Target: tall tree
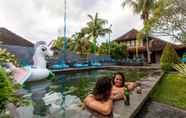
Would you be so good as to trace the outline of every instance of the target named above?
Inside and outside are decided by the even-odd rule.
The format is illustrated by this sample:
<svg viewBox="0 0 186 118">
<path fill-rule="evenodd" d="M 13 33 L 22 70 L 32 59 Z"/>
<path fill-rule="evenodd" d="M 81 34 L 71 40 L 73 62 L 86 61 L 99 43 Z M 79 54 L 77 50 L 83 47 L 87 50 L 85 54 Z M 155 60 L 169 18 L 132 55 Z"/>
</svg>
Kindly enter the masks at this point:
<svg viewBox="0 0 186 118">
<path fill-rule="evenodd" d="M 59 49 L 63 49 L 64 45 L 64 37 L 62 37 L 58 36 L 56 40 L 54 40 L 52 47 Z M 67 43 L 68 43 L 67 48 L 68 50 L 72 51 L 75 47 L 75 42 L 72 38 L 68 38 Z"/>
<path fill-rule="evenodd" d="M 101 43 L 101 44 L 98 48 L 98 54 L 109 55 L 109 49 L 108 51 L 109 45 L 109 43 Z"/>
<path fill-rule="evenodd" d="M 105 28 L 105 26 L 107 22 L 107 21 L 98 17 L 98 13 L 96 13 L 94 17 L 92 15 L 88 15 L 88 17 L 91 19 L 89 20 L 91 21 L 87 22 L 87 26 L 82 29 L 86 34 L 88 38 L 89 39 L 93 42 L 94 46 L 94 53 L 96 52 L 96 48 L 97 38 L 100 36 L 105 36 L 105 34 L 109 33 L 112 31 L 108 28 Z"/>
<path fill-rule="evenodd" d="M 165 5 L 157 12 L 159 12 L 158 14 L 159 16 L 152 28 L 152 32 L 154 35 L 164 37 L 162 36 L 169 37 L 171 39 L 180 41 L 186 43 L 186 8 L 186 0 L 158 0 L 161 1 L 161 5 Z M 151 19 L 158 16 L 153 14 L 153 15 Z"/>
<path fill-rule="evenodd" d="M 123 44 L 113 43 L 111 45 L 111 57 L 116 60 L 120 63 L 122 63 L 122 61 L 126 56 L 127 58 L 128 53 L 127 50 L 127 46 Z"/>
<path fill-rule="evenodd" d="M 153 11 L 156 6 L 156 0 L 124 0 L 122 4 L 123 8 L 124 7 L 127 5 L 131 6 L 133 8 L 133 12 L 141 15 L 142 20 L 144 21 L 144 26 L 149 19 L 149 16 Z M 150 54 L 149 46 L 148 35 L 148 31 L 145 31 L 145 36 L 147 43 L 147 55 L 148 63 L 152 62 L 151 61 Z"/>
<path fill-rule="evenodd" d="M 76 33 L 73 35 L 74 41 L 75 39 L 75 44 L 74 51 L 78 52 L 82 55 L 83 53 L 87 53 L 85 54 L 89 53 L 89 47 L 91 46 L 91 42 L 88 40 L 87 39 L 85 36 L 85 33 L 81 31 L 81 32 Z"/>
</svg>

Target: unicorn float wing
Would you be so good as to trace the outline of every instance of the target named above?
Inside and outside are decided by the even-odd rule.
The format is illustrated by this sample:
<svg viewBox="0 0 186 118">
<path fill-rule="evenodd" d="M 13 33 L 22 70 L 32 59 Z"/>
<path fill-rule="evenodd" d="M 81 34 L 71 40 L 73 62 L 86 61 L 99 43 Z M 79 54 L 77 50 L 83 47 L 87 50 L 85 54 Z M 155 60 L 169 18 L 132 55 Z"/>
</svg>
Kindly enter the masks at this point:
<svg viewBox="0 0 186 118">
<path fill-rule="evenodd" d="M 32 74 L 31 69 L 27 68 L 29 69 L 23 68 L 15 68 L 17 69 L 13 71 L 13 75 L 12 75 L 16 83 L 21 84 L 22 84 L 26 81 L 28 80 L 31 75 Z"/>
</svg>

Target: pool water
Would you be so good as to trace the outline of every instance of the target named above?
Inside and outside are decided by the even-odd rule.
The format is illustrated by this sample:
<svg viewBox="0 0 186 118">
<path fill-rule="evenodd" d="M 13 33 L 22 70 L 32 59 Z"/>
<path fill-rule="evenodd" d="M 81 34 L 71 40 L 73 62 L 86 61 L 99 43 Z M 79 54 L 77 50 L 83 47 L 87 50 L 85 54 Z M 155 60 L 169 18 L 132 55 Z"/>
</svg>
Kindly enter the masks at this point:
<svg viewBox="0 0 186 118">
<path fill-rule="evenodd" d="M 113 74 L 119 71 L 117 70 L 95 70 L 93 71 L 86 72 L 80 73 L 70 73 L 63 75 L 58 75 L 60 76 L 56 77 L 56 81 L 54 81 L 50 87 L 52 89 L 55 91 L 58 91 L 63 92 L 64 95 L 73 95 L 78 96 L 82 101 L 83 99 L 83 98 L 91 92 L 95 85 L 96 80 L 102 77 L 108 77 L 113 78 Z M 146 72 L 142 70 L 122 70 L 124 71 L 120 71 L 125 75 L 126 81 L 134 81 L 142 79 L 147 75 L 147 72 Z"/>
<path fill-rule="evenodd" d="M 48 114 L 56 112 L 58 113 L 54 114 L 59 116 L 65 113 L 65 109 L 74 109 L 78 107 L 82 102 L 85 97 L 86 96 L 90 93 L 91 93 L 97 79 L 103 77 L 108 77 L 112 78 L 114 73 L 118 72 L 119 71 L 123 73 L 125 75 L 126 81 L 134 81 L 139 80 L 145 78 L 146 75 L 148 75 L 149 71 L 143 70 L 129 69 L 131 70 L 121 70 L 114 69 L 116 70 L 95 70 L 82 72 L 72 73 L 67 73 L 60 75 L 56 75 L 55 79 L 51 81 L 46 80 L 38 82 L 30 83 L 27 86 L 32 94 L 29 99 L 32 101 L 31 110 L 27 110 L 28 114 L 33 114 L 29 112 L 33 112 L 35 115 L 44 117 L 47 116 L 48 118 Z M 24 116 L 27 117 L 29 116 Z"/>
</svg>

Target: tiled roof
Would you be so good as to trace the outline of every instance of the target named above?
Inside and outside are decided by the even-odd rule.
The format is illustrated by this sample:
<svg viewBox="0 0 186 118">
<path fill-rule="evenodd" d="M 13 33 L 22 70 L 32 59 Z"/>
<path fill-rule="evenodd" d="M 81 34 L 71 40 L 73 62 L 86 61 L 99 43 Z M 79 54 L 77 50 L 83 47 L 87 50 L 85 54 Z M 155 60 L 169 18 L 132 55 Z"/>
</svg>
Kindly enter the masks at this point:
<svg viewBox="0 0 186 118">
<path fill-rule="evenodd" d="M 0 43 L 3 44 L 11 45 L 26 46 L 32 47 L 35 45 L 33 43 L 25 39 L 10 31 L 5 28 L 1 28 L 0 26 Z"/>
</svg>

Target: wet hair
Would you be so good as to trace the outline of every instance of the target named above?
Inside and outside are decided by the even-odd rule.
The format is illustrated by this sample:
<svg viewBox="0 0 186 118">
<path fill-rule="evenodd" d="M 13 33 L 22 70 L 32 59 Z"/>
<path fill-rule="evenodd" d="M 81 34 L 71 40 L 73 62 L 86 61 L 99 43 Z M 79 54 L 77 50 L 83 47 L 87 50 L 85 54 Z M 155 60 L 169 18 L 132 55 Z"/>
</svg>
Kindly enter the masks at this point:
<svg viewBox="0 0 186 118">
<path fill-rule="evenodd" d="M 116 73 L 115 73 L 113 78 L 112 79 L 113 86 L 114 84 L 115 86 L 115 82 L 114 82 L 116 75 L 120 75 L 122 78 L 122 83 L 121 87 L 124 87 L 125 85 L 125 78 L 122 72 L 118 72 Z"/>
<path fill-rule="evenodd" d="M 107 77 L 102 77 L 104 78 L 101 78 L 96 81 L 96 85 L 93 90 L 93 95 L 96 97 L 94 98 L 100 101 L 107 101 L 109 98 L 111 94 L 112 85 L 111 80 L 111 79 Z"/>
</svg>

